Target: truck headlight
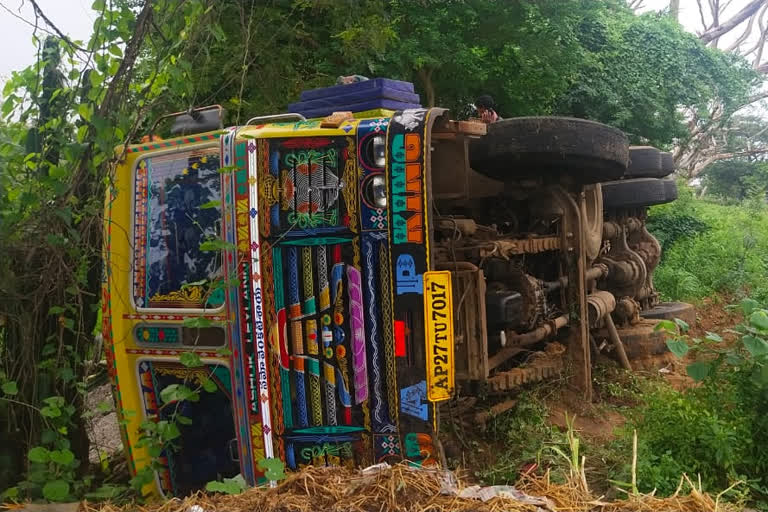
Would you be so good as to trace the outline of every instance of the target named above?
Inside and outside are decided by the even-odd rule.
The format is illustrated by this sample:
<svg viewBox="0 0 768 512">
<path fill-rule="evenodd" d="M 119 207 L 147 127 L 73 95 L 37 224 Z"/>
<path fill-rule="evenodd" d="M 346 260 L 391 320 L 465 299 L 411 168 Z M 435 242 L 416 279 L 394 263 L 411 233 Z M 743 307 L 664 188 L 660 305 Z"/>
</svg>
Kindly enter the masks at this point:
<svg viewBox="0 0 768 512">
<path fill-rule="evenodd" d="M 385 209 L 387 206 L 387 194 L 385 177 L 383 173 L 377 173 L 368 176 L 364 181 L 362 187 L 362 199 L 371 208 Z"/>
<path fill-rule="evenodd" d="M 373 162 L 376 167 L 383 168 L 386 163 L 386 139 L 384 135 L 378 135 L 373 138 Z"/>
</svg>

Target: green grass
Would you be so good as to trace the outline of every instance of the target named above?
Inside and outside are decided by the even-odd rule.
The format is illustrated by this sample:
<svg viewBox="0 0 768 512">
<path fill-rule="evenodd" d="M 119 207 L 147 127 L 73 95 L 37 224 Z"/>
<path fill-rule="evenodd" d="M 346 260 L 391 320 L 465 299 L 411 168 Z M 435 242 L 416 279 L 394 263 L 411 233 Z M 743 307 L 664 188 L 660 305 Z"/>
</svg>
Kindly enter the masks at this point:
<svg viewBox="0 0 768 512">
<path fill-rule="evenodd" d="M 598 366 L 595 370 L 595 386 L 601 401 L 590 414 L 599 416 L 609 409 L 625 415 L 627 423 L 616 428 L 613 439 L 607 440 L 586 437 L 576 429 L 576 436 L 580 438 L 580 453 L 586 457 L 587 477 L 591 491 L 610 497 L 625 496 L 615 488 L 629 489 L 631 480 L 632 441 L 635 430 L 638 436 L 637 485 L 641 492 L 667 496 L 674 494 L 684 473 L 701 482 L 705 491 L 716 494 L 737 481 L 743 482 L 724 497 L 729 502 L 748 502 L 762 510 L 766 510 L 768 454 L 764 450 L 768 420 L 764 414 L 766 399 L 752 386 L 749 372 L 731 372 L 707 384 L 680 392 L 658 377 L 643 377 L 611 367 Z M 495 452 L 495 458 L 484 459 L 485 465 L 471 467 L 474 477 L 486 485 L 514 484 L 525 464 L 537 462 L 539 475 L 549 470 L 554 482 L 564 482 L 568 473 L 568 461 L 561 455 L 570 453 L 565 432 L 550 423 L 548 407 L 538 392 L 523 393 L 516 407 L 492 419 L 484 433 L 474 444 Z"/>
<path fill-rule="evenodd" d="M 517 405 L 511 410 L 494 417 L 489 420 L 481 442 L 488 450 L 495 446 L 500 448 L 492 458 L 493 462 L 486 466 L 474 468 L 474 476 L 486 485 L 512 484 L 518 479 L 520 470 L 527 464 L 544 462 L 548 467 L 553 466 L 553 479 L 563 481 L 565 468 L 561 461 L 557 460 L 553 447 L 565 448 L 566 442 L 565 435 L 548 422 L 548 408 L 539 397 L 527 391 L 520 395 Z"/>
<path fill-rule="evenodd" d="M 740 205 L 724 205 L 695 199 L 689 189 L 680 186 L 680 199 L 672 203 L 652 208 L 649 220 L 649 230 L 661 241 L 663 248 L 662 262 L 654 271 L 654 284 L 665 300 L 680 300 L 697 302 L 704 298 L 718 294 L 742 296 L 748 295 L 762 302 L 768 298 L 768 210 L 765 204 L 758 201 L 749 201 Z"/>
</svg>

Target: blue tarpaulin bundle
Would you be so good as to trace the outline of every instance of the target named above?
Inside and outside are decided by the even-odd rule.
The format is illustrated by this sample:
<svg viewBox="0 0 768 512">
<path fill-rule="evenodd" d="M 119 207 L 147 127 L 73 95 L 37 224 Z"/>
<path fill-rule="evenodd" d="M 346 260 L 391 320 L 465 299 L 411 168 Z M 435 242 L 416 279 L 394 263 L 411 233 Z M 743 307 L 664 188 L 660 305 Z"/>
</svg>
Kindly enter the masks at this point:
<svg viewBox="0 0 768 512">
<path fill-rule="evenodd" d="M 382 78 L 376 78 L 371 80 L 359 81 L 344 85 L 338 85 L 301 92 L 300 101 L 289 105 L 287 111 L 301 114 L 308 118 L 315 118 L 328 116 L 334 112 L 345 111 L 358 112 L 380 108 L 394 110 L 401 110 L 421 107 L 419 95 L 414 92 L 413 83 Z"/>
</svg>

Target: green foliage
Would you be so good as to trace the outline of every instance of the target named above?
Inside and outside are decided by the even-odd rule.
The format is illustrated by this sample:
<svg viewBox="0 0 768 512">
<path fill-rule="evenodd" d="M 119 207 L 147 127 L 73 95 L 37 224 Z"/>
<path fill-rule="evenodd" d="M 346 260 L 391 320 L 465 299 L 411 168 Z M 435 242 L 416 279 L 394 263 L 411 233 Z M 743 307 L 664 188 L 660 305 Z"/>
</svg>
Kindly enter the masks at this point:
<svg viewBox="0 0 768 512">
<path fill-rule="evenodd" d="M 733 159 L 717 162 L 707 167 L 702 175 L 702 184 L 707 187 L 707 193 L 712 195 L 730 204 L 738 203 L 747 199 L 751 196 L 758 195 L 765 196 L 765 191 L 768 184 L 768 164 L 763 162 Z"/>
<path fill-rule="evenodd" d="M 634 428 L 638 433 L 638 479 L 640 490 L 646 492 L 656 489 L 661 496 L 675 493 L 682 473 L 700 475 L 705 489 L 717 493 L 738 480 L 747 482 L 750 499 L 760 506 L 766 506 L 768 496 L 768 456 L 762 448 L 768 439 L 768 311 L 758 308 L 755 300 L 747 299 L 738 306 L 744 315 L 744 322 L 733 330 L 741 339 L 733 343 L 726 343 L 717 333 L 708 333 L 702 338 L 691 337 L 671 321 L 660 322 L 658 328 L 667 332 L 669 348 L 678 356 L 692 358 L 687 367 L 687 374 L 702 384 L 680 392 L 661 385 L 644 396 L 644 404 L 631 414 L 631 419 L 614 449 L 627 450 Z M 629 468 L 625 466 L 614 478 L 627 481 Z"/>
<path fill-rule="evenodd" d="M 647 223 L 648 228 L 658 240 L 662 249 L 662 261 L 666 254 L 678 240 L 689 239 L 693 238 L 700 234 L 705 233 L 710 226 L 701 219 L 697 209 L 698 202 L 693 195 L 693 191 L 682 183 L 678 183 L 678 199 L 672 203 L 653 208 Z"/>
<path fill-rule="evenodd" d="M 18 392 L 18 387 L 15 381 L 7 381 L 2 384 L 1 388 L 3 393 L 7 395 L 16 395 Z"/>
<path fill-rule="evenodd" d="M 141 492 L 143 487 L 153 482 L 156 472 L 166 469 L 167 454 L 182 449 L 182 432 L 184 428 L 195 428 L 193 420 L 178 413 L 183 402 L 199 402 L 201 392 L 216 392 L 218 388 L 209 375 L 198 387 L 191 387 L 188 378 L 178 384 L 170 384 L 160 390 L 157 414 L 141 422 L 139 440 L 136 446 L 146 448 L 150 460 L 130 479 L 131 487 L 137 492 Z M 209 482 L 206 487 L 207 491 L 236 494 L 245 489 L 247 483 L 239 476 L 231 479 L 225 479 L 221 482 Z M 187 367 L 194 368 L 205 366 L 197 353 L 191 352 L 182 354 L 181 363 Z"/>
<path fill-rule="evenodd" d="M 40 414 L 47 419 L 46 427 L 42 435 L 42 445 L 31 448 L 27 453 L 28 469 L 24 479 L 15 486 L 3 492 L 7 497 L 17 499 L 23 496 L 29 498 L 57 502 L 71 501 L 77 497 L 87 494 L 95 496 L 109 492 L 109 498 L 116 499 L 125 491 L 125 487 L 114 485 L 92 489 L 95 478 L 91 475 L 82 476 L 78 473 L 81 464 L 71 449 L 71 445 L 66 435 L 72 423 L 72 417 L 76 412 L 74 407 L 65 403 L 63 397 L 49 397 L 43 400 L 45 406 L 41 408 Z"/>
<path fill-rule="evenodd" d="M 225 478 L 221 481 L 211 481 L 206 484 L 205 490 L 209 492 L 215 492 L 232 495 L 241 493 L 248 487 L 241 475 L 237 475 L 235 478 Z"/>
<path fill-rule="evenodd" d="M 580 37 L 585 56 L 573 79 L 573 85 L 565 96 L 559 99 L 556 112 L 598 120 L 618 127 L 625 131 L 633 142 L 647 142 L 658 147 L 668 146 L 676 137 L 686 141 L 688 131 L 679 112 L 681 107 L 695 111 L 706 123 L 709 101 L 723 102 L 725 110 L 730 112 L 738 108 L 759 82 L 758 77 L 745 60 L 705 46 L 693 35 L 687 32 L 671 17 L 654 13 L 635 16 L 622 9 L 613 9 L 580 24 Z"/>
<path fill-rule="evenodd" d="M 645 396 L 645 403 L 632 414 L 632 420 L 624 427 L 622 436 L 612 449 L 631 455 L 631 438 L 633 430 L 638 430 L 638 456 L 637 479 L 640 492 L 649 492 L 656 488 L 659 495 L 669 495 L 675 492 L 683 474 L 695 475 L 700 474 L 706 490 L 717 492 L 728 487 L 731 482 L 744 475 L 760 476 L 753 466 L 755 460 L 752 452 L 754 440 L 750 430 L 754 415 L 745 410 L 745 404 L 739 399 L 736 385 L 722 384 L 692 389 L 682 393 L 665 386 L 658 386 L 655 391 Z M 612 478 L 626 483 L 630 478 L 629 457 L 623 466 Z"/>
<path fill-rule="evenodd" d="M 263 470 L 266 478 L 272 481 L 279 481 L 286 478 L 285 472 L 285 465 L 282 460 L 275 458 L 268 458 L 259 460 L 258 465 L 259 469 Z"/>
<path fill-rule="evenodd" d="M 215 492 L 225 494 L 240 494 L 247 488 L 247 484 L 241 475 L 238 475 L 233 478 L 224 478 L 220 481 L 211 481 L 206 484 L 205 490 L 209 492 Z M 286 478 L 285 472 L 285 464 L 280 458 L 265 458 L 258 461 L 257 466 L 263 471 L 266 478 L 273 482 L 278 482 Z"/>
<path fill-rule="evenodd" d="M 527 393 L 521 395 L 517 404 L 513 409 L 490 419 L 485 434 L 491 446 L 498 445 L 503 448 L 499 450 L 492 465 L 476 470 L 475 476 L 487 485 L 506 484 L 515 482 L 526 464 L 535 462 L 553 469 L 553 478 L 563 482 L 570 469 L 567 456 L 564 460 L 561 454 L 569 452 L 569 439 L 548 421 L 548 408 L 539 399 Z"/>
<path fill-rule="evenodd" d="M 191 38 L 183 56 L 195 63 L 180 67 L 167 79 L 166 112 L 191 103 L 221 103 L 228 109 L 231 123 L 241 122 L 245 116 L 283 111 L 304 89 L 332 85 L 338 75 L 358 73 L 414 81 L 424 103 L 448 107 L 458 114 L 481 93 L 492 94 L 503 117 L 556 114 L 588 118 L 609 123 L 626 131 L 633 140 L 668 147 L 676 137 L 685 141 L 687 130 L 680 109 L 696 112 L 700 122 L 708 122 L 708 104 L 720 101 L 728 111 L 735 109 L 758 86 L 758 78 L 745 61 L 704 45 L 668 17 L 652 14 L 637 16 L 620 0 L 569 0 L 558 2 L 470 0 L 458 2 L 432 2 L 421 0 L 384 0 L 268 2 L 255 8 L 255 3 L 217 2 L 206 15 L 212 33 Z M 172 80 L 183 80 L 185 85 L 172 88 Z"/>
<path fill-rule="evenodd" d="M 103 206 L 117 160 L 114 147 L 136 138 L 148 112 L 171 91 L 187 88 L 190 63 L 183 57 L 191 39 L 212 34 L 202 22 L 207 15 L 208 2 L 201 0 L 182 2 L 158 0 L 142 6 L 128 0 L 95 1 L 94 32 L 89 41 L 76 43 L 52 37 L 39 41 L 39 60 L 25 69 L 13 73 L 3 90 L 0 142 L 0 244 L 4 250 L 0 263 L 0 390 L 0 489 L 11 488 L 5 495 L 18 499 L 72 500 L 87 495 L 114 497 L 119 488 L 96 488 L 97 480 L 86 463 L 89 451 L 84 398 L 87 373 L 102 356 L 94 353 L 93 337 L 98 319 L 102 264 Z"/>
<path fill-rule="evenodd" d="M 694 301 L 720 293 L 743 295 L 748 294 L 760 300 L 768 299 L 768 285 L 764 277 L 768 269 L 768 212 L 761 201 L 746 202 L 739 205 L 721 205 L 693 198 L 687 188 L 680 186 L 681 198 L 674 202 L 651 208 L 648 228 L 662 243 L 662 260 L 654 273 L 654 284 L 666 300 L 685 300 Z"/>
</svg>

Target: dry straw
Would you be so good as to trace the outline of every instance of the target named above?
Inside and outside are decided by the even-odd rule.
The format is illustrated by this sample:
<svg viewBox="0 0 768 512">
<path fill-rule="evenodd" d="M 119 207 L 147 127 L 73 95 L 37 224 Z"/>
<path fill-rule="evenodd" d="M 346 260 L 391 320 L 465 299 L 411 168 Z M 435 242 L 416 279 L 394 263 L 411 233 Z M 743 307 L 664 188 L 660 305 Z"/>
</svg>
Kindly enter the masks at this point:
<svg viewBox="0 0 768 512">
<path fill-rule="evenodd" d="M 253 488 L 237 496 L 196 494 L 185 499 L 176 499 L 153 505 L 131 505 L 119 507 L 108 504 L 99 505 L 84 503 L 80 509 L 84 512 L 369 512 L 494 512 L 542 511 L 547 510 L 509 498 L 495 497 L 485 502 L 445 494 L 445 474 L 437 471 L 419 470 L 403 465 L 398 465 L 370 475 L 344 468 L 310 467 L 291 475 L 276 488 Z M 668 499 L 631 492 L 626 500 L 605 503 L 592 496 L 579 477 L 566 484 L 552 483 L 548 473 L 543 476 L 525 476 L 518 484 L 518 489 L 530 495 L 548 497 L 553 505 L 553 512 L 731 512 L 736 510 L 733 506 L 721 503 L 721 494 L 714 498 L 704 492 L 687 477 L 683 477 L 677 493 Z M 683 489 L 689 490 L 687 495 L 682 494 Z"/>
<path fill-rule="evenodd" d="M 170 500 L 160 505 L 115 507 L 110 505 L 86 506 L 85 512 L 126 512 L 133 509 L 142 512 L 189 512 L 195 504 L 207 512 L 416 512 L 498 512 L 537 511 L 535 506 L 522 504 L 510 498 L 494 498 L 486 502 L 461 498 L 440 493 L 445 483 L 440 472 L 414 469 L 404 465 L 398 465 L 371 475 L 363 475 L 359 472 L 343 468 L 321 467 L 310 467 L 291 475 L 276 488 L 258 488 L 250 489 L 239 495 L 228 496 L 224 495 L 211 496 L 200 493 L 182 500 Z"/>
</svg>

